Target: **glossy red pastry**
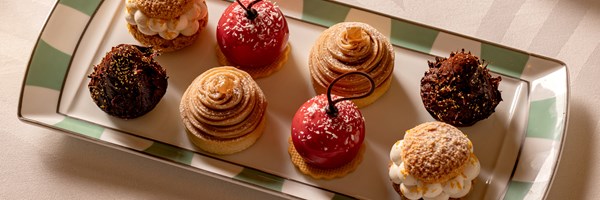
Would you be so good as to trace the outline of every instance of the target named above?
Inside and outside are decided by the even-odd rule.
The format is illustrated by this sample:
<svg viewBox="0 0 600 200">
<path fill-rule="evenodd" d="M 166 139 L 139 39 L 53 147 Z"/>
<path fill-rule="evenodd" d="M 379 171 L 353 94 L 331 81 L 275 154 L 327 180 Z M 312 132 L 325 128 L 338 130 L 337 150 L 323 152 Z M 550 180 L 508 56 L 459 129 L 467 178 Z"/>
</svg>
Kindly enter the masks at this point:
<svg viewBox="0 0 600 200">
<path fill-rule="evenodd" d="M 224 54 L 228 61 L 237 66 L 246 67 L 259 67 L 271 64 L 277 60 L 284 51 L 288 42 L 289 31 L 285 17 L 276 5 L 269 1 L 253 0 L 237 0 L 228 7 L 222 15 L 218 23 L 216 35 L 218 44 L 221 51 Z"/>
<path fill-rule="evenodd" d="M 292 122 L 292 141 L 295 148 L 299 155 L 303 158 L 305 162 L 319 168 L 327 169 L 339 167 L 349 162 L 355 158 L 361 147 L 365 136 L 365 125 L 363 116 L 358 108 L 350 99 L 366 97 L 371 94 L 373 90 L 366 94 L 357 97 L 343 98 L 339 96 L 331 95 L 331 86 L 330 86 L 327 94 L 322 94 L 311 99 L 302 105 L 296 113 Z M 374 82 L 367 74 L 360 72 L 352 72 L 343 75 L 334 80 L 331 84 L 332 85 L 344 76 L 354 74 L 361 74 L 369 78 L 374 89 Z"/>
</svg>

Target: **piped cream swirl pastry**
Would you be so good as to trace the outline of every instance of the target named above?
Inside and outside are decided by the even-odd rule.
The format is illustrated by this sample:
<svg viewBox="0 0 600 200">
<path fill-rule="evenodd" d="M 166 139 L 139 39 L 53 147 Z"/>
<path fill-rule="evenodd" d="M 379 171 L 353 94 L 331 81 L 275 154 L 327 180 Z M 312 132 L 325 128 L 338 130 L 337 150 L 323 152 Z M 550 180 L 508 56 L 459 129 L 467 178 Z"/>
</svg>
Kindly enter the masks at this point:
<svg viewBox="0 0 600 200">
<path fill-rule="evenodd" d="M 321 94 L 325 93 L 327 87 L 335 77 L 337 77 L 344 73 L 354 71 L 361 71 L 369 74 L 374 80 L 376 84 L 375 92 L 370 96 L 366 98 L 357 100 L 353 100 L 358 107 L 363 107 L 372 103 L 388 90 L 391 82 L 395 56 L 393 48 L 388 39 L 374 28 L 367 24 L 358 22 L 343 22 L 335 25 L 324 31 L 317 40 L 311 50 L 309 58 L 309 67 L 314 90 L 317 94 Z M 355 96 L 368 92 L 370 88 L 368 81 L 361 77 L 357 76 L 351 76 L 337 83 L 331 93 L 341 96 Z"/>
<path fill-rule="evenodd" d="M 252 145 L 260 136 L 264 129 L 266 121 L 266 117 L 265 113 L 267 104 L 266 98 L 262 91 L 248 73 L 233 67 L 216 67 L 205 72 L 196 78 L 187 89 L 182 97 L 180 105 L 180 113 L 184 125 L 192 142 L 200 148 L 206 151 L 217 154 L 229 154 L 241 151 Z"/>
<path fill-rule="evenodd" d="M 407 131 L 404 140 L 400 140 L 395 143 L 391 149 L 390 154 L 391 163 L 389 169 L 389 176 L 395 190 L 403 197 L 407 199 L 458 199 L 467 195 L 471 191 L 473 181 L 478 175 L 480 171 L 480 165 L 479 161 L 473 152 L 473 146 L 469 139 L 459 130 L 451 125 L 441 122 L 427 122 Z"/>
<path fill-rule="evenodd" d="M 126 19 L 129 30 L 135 38 L 143 44 L 148 46 L 152 46 L 166 52 L 177 50 L 189 45 L 197 38 L 198 32 L 206 26 L 208 15 L 208 9 L 205 0 L 125 0 Z"/>
</svg>

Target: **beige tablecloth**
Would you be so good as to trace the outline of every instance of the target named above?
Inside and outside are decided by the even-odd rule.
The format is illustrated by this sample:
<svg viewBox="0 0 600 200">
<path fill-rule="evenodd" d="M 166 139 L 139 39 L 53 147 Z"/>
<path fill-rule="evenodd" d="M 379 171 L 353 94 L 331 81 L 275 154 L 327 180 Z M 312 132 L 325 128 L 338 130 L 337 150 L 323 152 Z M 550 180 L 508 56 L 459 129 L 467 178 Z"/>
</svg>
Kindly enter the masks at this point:
<svg viewBox="0 0 600 200">
<path fill-rule="evenodd" d="M 61 133 L 20 122 L 17 118 L 17 108 L 20 89 L 27 63 L 33 47 L 47 16 L 55 1 L 41 0 L 1 0 L 0 5 L 0 103 L 0 158 L 0 199 L 80 199 L 84 198 L 105 199 L 265 199 L 274 197 L 267 194 L 141 157 L 69 137 Z M 570 74 L 570 112 L 567 137 L 558 172 L 548 199 L 600 199 L 600 139 L 598 123 L 600 119 L 600 88 L 597 80 L 600 75 L 600 0 L 463 0 L 451 1 L 417 0 L 340 0 L 340 1 L 406 19 L 561 60 L 567 64 Z"/>
</svg>

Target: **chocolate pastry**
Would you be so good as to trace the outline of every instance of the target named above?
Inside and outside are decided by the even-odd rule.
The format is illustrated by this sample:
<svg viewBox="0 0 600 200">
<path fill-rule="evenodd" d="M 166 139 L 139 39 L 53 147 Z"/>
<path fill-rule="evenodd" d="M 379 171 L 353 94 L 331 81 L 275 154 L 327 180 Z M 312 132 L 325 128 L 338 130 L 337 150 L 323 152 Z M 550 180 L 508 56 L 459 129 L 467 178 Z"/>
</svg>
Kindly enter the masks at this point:
<svg viewBox="0 0 600 200">
<path fill-rule="evenodd" d="M 442 121 L 457 126 L 468 126 L 472 125 L 478 121 L 487 118 L 494 112 L 496 107 L 502 99 L 498 86 L 501 80 L 499 76 L 494 78 L 490 74 L 486 64 L 485 64 L 469 52 L 467 53 L 463 50 L 459 52 L 452 52 L 449 58 L 436 58 L 434 63 L 428 61 L 429 69 L 421 80 L 421 87 L 420 92 L 424 106 L 431 115 L 437 120 Z"/>
<path fill-rule="evenodd" d="M 158 54 L 151 48 L 125 44 L 120 44 L 109 51 L 98 65 L 94 66 L 94 71 L 87 77 L 91 78 L 88 86 L 92 98 L 98 107 L 108 114 L 119 118 L 130 119 L 142 116 L 154 108 L 165 94 L 167 87 L 167 76 L 165 71 L 153 58 Z"/>
</svg>

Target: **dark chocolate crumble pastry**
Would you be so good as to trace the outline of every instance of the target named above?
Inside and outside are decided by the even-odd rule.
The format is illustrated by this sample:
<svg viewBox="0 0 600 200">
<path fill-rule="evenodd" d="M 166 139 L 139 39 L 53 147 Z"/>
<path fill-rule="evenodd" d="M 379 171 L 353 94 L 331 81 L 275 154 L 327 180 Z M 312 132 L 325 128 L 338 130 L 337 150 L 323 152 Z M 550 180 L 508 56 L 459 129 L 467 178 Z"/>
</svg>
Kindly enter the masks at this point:
<svg viewBox="0 0 600 200">
<path fill-rule="evenodd" d="M 130 119 L 144 115 L 155 107 L 164 95 L 168 86 L 166 71 L 153 59 L 158 53 L 151 48 L 125 44 L 121 44 L 114 47 L 105 55 L 100 64 L 94 66 L 94 70 L 88 77 L 91 79 L 88 85 L 92 98 L 98 107 L 108 114 L 119 118 Z"/>
<path fill-rule="evenodd" d="M 464 49 L 459 52 L 452 52 L 449 58 L 436 58 L 434 62 L 428 61 L 429 69 L 421 80 L 421 84 L 420 93 L 424 106 L 431 115 L 437 120 L 451 124 L 455 126 L 468 126 L 472 125 L 478 121 L 489 117 L 494 112 L 496 107 L 502 99 L 500 91 L 498 89 L 501 77 L 491 77 L 487 65 L 476 56 L 472 55 L 470 52 L 465 53 Z"/>
</svg>

